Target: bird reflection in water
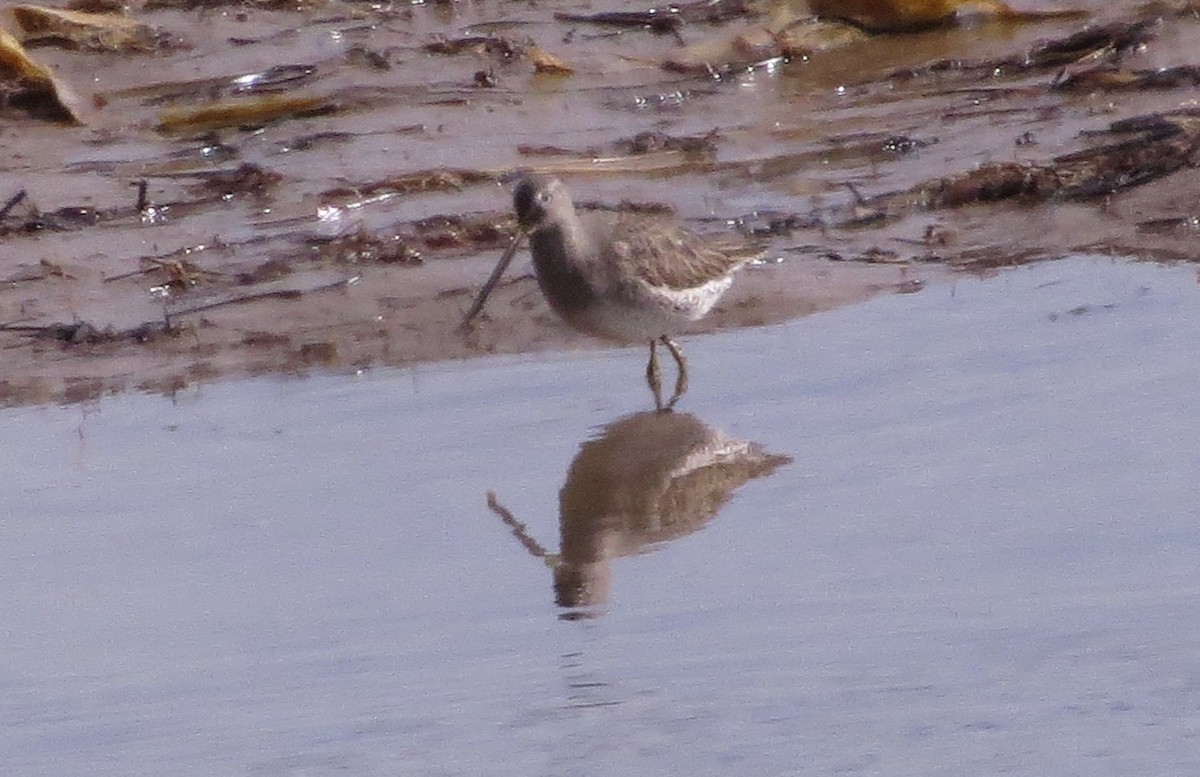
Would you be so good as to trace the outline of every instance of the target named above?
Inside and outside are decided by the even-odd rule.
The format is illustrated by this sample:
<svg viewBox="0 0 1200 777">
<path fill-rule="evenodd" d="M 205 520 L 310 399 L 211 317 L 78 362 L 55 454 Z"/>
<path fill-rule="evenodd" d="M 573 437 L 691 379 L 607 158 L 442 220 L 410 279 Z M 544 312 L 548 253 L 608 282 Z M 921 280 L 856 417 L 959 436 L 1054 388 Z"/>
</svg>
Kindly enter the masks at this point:
<svg viewBox="0 0 1200 777">
<path fill-rule="evenodd" d="M 597 437 L 584 442 L 572 463 L 560 493 L 560 551 L 555 555 L 540 545 L 520 522 L 489 493 L 488 503 L 532 556 L 540 558 L 552 569 L 556 604 L 572 610 L 562 616 L 571 619 L 598 615 L 609 601 L 613 559 L 650 551 L 658 545 L 699 530 L 713 518 L 737 488 L 749 480 L 770 474 L 791 458 L 769 453 L 757 443 L 734 439 L 686 413 L 644 412 L 621 418 L 603 427 Z"/>
</svg>

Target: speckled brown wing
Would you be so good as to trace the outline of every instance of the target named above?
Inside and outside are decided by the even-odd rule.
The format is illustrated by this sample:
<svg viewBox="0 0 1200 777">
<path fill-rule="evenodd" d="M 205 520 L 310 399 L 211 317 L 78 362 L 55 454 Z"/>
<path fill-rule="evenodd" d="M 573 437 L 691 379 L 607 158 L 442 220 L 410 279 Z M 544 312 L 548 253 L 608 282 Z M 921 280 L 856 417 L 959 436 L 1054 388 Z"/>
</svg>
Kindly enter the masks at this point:
<svg viewBox="0 0 1200 777">
<path fill-rule="evenodd" d="M 623 276 L 640 279 L 651 286 L 679 291 L 696 288 L 726 275 L 738 267 L 762 255 L 762 249 L 733 239 L 716 239 L 699 236 L 669 220 L 623 214 L 612 226 L 612 233 L 605 246 L 611 259 L 620 269 Z"/>
</svg>

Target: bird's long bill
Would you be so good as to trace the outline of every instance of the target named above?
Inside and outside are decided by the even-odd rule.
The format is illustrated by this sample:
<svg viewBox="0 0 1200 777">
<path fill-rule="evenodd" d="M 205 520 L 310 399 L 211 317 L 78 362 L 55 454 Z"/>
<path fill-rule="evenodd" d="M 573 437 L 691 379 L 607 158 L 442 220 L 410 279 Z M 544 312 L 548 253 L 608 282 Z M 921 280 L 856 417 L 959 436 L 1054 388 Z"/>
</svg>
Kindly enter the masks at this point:
<svg viewBox="0 0 1200 777">
<path fill-rule="evenodd" d="M 498 262 L 490 276 L 475 299 L 460 325 L 460 330 L 468 327 L 473 319 L 482 311 L 487 299 L 516 253 L 522 240 L 525 236 L 525 231 L 519 229 L 512 241 Z"/>
</svg>

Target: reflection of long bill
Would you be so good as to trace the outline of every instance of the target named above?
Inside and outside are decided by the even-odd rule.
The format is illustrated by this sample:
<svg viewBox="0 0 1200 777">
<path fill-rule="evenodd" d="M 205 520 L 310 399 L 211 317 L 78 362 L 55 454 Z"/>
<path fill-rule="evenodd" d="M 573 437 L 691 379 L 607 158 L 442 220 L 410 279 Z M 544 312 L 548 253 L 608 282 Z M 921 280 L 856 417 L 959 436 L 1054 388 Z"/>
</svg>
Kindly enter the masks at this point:
<svg viewBox="0 0 1200 777">
<path fill-rule="evenodd" d="M 526 234 L 524 229 L 518 228 L 512 242 L 498 262 L 495 268 L 475 299 L 460 325 L 459 329 L 467 329 L 472 321 L 482 310 L 488 297 L 499 281 L 502 275 L 513 258 Z"/>
</svg>

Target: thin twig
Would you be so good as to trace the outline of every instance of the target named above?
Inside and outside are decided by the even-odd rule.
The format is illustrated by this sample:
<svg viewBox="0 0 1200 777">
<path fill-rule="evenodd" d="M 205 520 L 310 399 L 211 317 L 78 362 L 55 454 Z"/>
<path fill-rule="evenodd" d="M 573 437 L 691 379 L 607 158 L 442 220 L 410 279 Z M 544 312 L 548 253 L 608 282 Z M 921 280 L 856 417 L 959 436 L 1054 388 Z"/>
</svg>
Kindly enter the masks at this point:
<svg viewBox="0 0 1200 777">
<path fill-rule="evenodd" d="M 351 284 L 354 279 L 345 279 L 332 282 L 309 289 L 301 290 L 276 290 L 259 292 L 207 303 L 172 311 L 171 315 L 178 316 L 200 312 L 229 305 L 274 298 L 283 299 L 296 299 L 307 293 L 317 292 L 342 287 Z"/>
<path fill-rule="evenodd" d="M 10 198 L 0 210 L 0 221 L 7 217 L 14 207 L 25 199 L 27 195 L 26 190 L 20 189 Z"/>
</svg>

